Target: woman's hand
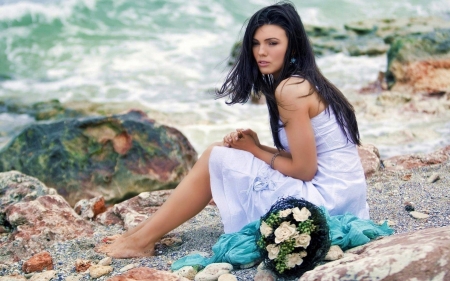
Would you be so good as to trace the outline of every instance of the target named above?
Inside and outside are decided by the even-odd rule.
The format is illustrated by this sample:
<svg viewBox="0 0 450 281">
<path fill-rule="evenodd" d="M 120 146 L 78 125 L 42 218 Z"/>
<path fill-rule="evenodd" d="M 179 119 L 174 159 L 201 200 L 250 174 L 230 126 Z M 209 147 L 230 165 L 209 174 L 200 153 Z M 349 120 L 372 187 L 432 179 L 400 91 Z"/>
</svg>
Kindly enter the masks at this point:
<svg viewBox="0 0 450 281">
<path fill-rule="evenodd" d="M 243 135 L 247 135 L 253 138 L 255 143 L 258 147 L 262 147 L 261 146 L 259 139 L 257 135 L 257 133 L 250 129 L 238 129 Z"/>
<path fill-rule="evenodd" d="M 226 135 L 223 139 L 223 145 L 226 147 L 231 147 L 231 143 L 232 145 L 233 141 L 236 141 L 240 139 L 238 138 L 242 138 L 242 129 L 236 129 L 236 132 L 232 132 Z"/>
<path fill-rule="evenodd" d="M 256 133 L 250 129 L 236 129 L 236 132 L 232 132 L 226 135 L 223 140 L 223 144 L 224 146 L 233 148 L 247 151 L 252 153 L 256 148 L 260 148 L 260 143 L 258 137 Z"/>
<path fill-rule="evenodd" d="M 249 144 L 253 147 L 255 146 L 260 148 L 261 146 L 257 133 L 250 129 L 243 129 L 239 128 L 241 129 L 236 129 L 236 132 L 232 132 L 226 135 L 223 139 L 223 145 L 227 147 L 231 147 L 248 151 L 247 149 L 243 149 L 243 142 L 239 146 L 237 142 L 245 137 L 247 138 L 245 147 L 248 147 L 248 143 Z"/>
</svg>

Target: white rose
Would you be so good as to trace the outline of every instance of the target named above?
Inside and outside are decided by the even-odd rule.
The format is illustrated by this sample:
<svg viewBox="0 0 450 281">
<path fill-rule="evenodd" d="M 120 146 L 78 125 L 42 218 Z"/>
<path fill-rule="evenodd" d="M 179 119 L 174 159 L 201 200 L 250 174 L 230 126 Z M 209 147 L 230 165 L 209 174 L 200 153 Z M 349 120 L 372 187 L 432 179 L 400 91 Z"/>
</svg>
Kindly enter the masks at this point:
<svg viewBox="0 0 450 281">
<path fill-rule="evenodd" d="M 273 230 L 268 224 L 263 221 L 261 224 L 260 229 L 261 234 L 265 237 L 270 236 L 268 235 L 272 234 Z"/>
<path fill-rule="evenodd" d="M 292 268 L 298 265 L 302 264 L 303 261 L 301 257 L 300 253 L 292 253 L 294 254 L 290 254 L 286 255 L 286 267 L 288 268 Z"/>
<path fill-rule="evenodd" d="M 297 207 L 292 210 L 293 211 L 293 215 L 296 221 L 302 222 L 307 220 L 310 216 L 311 214 L 309 210 L 307 208 L 303 207 L 301 210 Z"/>
<path fill-rule="evenodd" d="M 269 259 L 273 260 L 273 259 L 277 258 L 280 251 L 280 248 L 274 244 L 271 244 L 267 246 L 266 249 L 268 251 L 268 255 Z"/>
<path fill-rule="evenodd" d="M 287 209 L 279 212 L 279 217 L 283 218 L 286 217 L 292 213 L 292 209 Z"/>
<path fill-rule="evenodd" d="M 311 239 L 310 235 L 304 233 L 299 235 L 298 235 L 293 238 L 295 238 L 295 242 L 294 247 L 302 247 L 306 249 L 309 246 Z"/>
<path fill-rule="evenodd" d="M 293 236 L 297 233 L 295 225 L 288 222 L 284 222 L 280 224 L 280 225 L 275 231 L 275 242 L 278 244 L 286 240 L 287 240 Z"/>
<path fill-rule="evenodd" d="M 302 251 L 299 253 L 301 258 L 303 258 L 307 256 L 307 252 L 306 251 Z"/>
</svg>

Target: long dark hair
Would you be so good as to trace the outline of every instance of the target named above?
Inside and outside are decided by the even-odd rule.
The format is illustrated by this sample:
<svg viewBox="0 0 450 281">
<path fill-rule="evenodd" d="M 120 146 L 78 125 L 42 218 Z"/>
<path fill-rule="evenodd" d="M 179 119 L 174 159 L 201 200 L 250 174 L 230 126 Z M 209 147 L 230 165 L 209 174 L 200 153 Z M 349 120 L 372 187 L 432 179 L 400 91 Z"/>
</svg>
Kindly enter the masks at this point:
<svg viewBox="0 0 450 281">
<path fill-rule="evenodd" d="M 308 81 L 312 86 L 310 94 L 317 90 L 320 101 L 331 108 L 335 114 L 339 125 L 348 140 L 355 144 L 360 145 L 360 138 L 356 119 L 353 107 L 339 90 L 323 76 L 316 64 L 313 50 L 301 20 L 293 4 L 287 0 L 258 10 L 249 20 L 245 31 L 240 54 L 235 64 L 227 76 L 223 85 L 216 93 L 217 97 L 231 96 L 231 100 L 227 104 L 243 103 L 247 102 L 252 92 L 258 96 L 265 95 L 269 111 L 272 134 L 275 146 L 279 149 L 284 149 L 280 141 L 278 133 L 280 128 L 285 125 L 279 123 L 280 118 L 276 99 L 274 94 L 277 87 L 283 80 L 294 75 L 299 76 Z M 288 43 L 283 66 L 280 73 L 276 79 L 271 75 L 264 75 L 260 72 L 252 51 L 254 34 L 258 28 L 267 24 L 271 24 L 279 26 L 285 30 L 288 39 Z M 290 61 L 294 58 L 295 62 Z"/>
</svg>

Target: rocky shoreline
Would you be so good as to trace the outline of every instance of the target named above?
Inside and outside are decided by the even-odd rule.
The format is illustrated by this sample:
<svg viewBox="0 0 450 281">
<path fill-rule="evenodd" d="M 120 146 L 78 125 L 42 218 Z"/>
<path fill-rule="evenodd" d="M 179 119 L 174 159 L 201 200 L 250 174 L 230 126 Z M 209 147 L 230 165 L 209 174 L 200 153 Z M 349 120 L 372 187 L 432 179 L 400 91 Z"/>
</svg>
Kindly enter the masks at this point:
<svg viewBox="0 0 450 281">
<path fill-rule="evenodd" d="M 376 222 L 387 221 L 396 232 L 392 237 L 402 234 L 413 234 L 420 230 L 440 228 L 443 230 L 450 225 L 450 191 L 450 146 L 441 151 L 446 151 L 446 158 L 439 164 L 412 167 L 395 170 L 386 168 L 378 170 L 368 178 L 368 201 L 370 208 L 371 219 Z M 132 268 L 136 271 L 143 267 L 157 269 L 160 274 L 168 274 L 172 262 L 190 253 L 200 253 L 211 254 L 211 247 L 223 232 L 218 211 L 214 205 L 209 205 L 198 215 L 170 233 L 157 247 L 157 255 L 153 257 L 134 259 L 113 259 L 111 263 L 111 271 L 95 280 L 110 280 L 114 276 L 120 276 Z M 79 237 L 65 241 L 57 241 L 44 250 L 50 254 L 53 261 L 53 279 L 49 279 L 44 276 L 49 271 L 25 273 L 23 269 L 26 259 L 9 262 L 0 262 L 0 280 L 27 280 L 23 278 L 35 278 L 33 280 L 90 280 L 92 277 L 89 272 L 77 272 L 77 264 L 79 260 L 88 261 L 93 265 L 103 260 L 107 256 L 95 252 L 94 248 L 106 236 L 122 233 L 123 229 L 119 224 L 104 225 L 93 219 L 93 234 Z M 253 280 L 258 272 L 255 266 L 248 269 L 238 269 L 230 272 L 239 280 Z M 0 245 L 5 246 L 9 241 L 10 233 L 2 233 L 0 240 Z M 315 271 L 322 267 L 318 267 L 299 280 L 309 280 Z M 168 194 L 161 192 L 155 192 L 155 196 L 163 198 Z M 426 156 L 412 155 L 410 161 Z M 351 254 L 351 250 L 343 256 Z M 406 262 L 411 262 L 406 256 Z M 268 279 L 254 279 L 258 280 L 270 280 Z"/>
</svg>

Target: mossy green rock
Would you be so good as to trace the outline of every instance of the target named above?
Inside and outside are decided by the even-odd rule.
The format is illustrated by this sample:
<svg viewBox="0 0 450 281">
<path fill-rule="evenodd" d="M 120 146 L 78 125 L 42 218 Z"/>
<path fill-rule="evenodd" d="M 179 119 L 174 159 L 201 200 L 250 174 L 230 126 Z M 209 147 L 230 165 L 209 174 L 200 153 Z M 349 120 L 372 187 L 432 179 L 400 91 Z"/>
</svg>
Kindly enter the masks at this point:
<svg viewBox="0 0 450 281">
<path fill-rule="evenodd" d="M 197 154 L 187 139 L 176 129 L 158 124 L 141 111 L 131 111 L 126 114 L 103 117 L 93 117 L 66 119 L 60 121 L 42 122 L 31 125 L 25 129 L 8 145 L 0 152 L 0 171 L 18 170 L 25 174 L 38 178 L 49 187 L 53 187 L 73 206 L 78 200 L 102 195 L 107 202 L 118 202 L 145 191 L 174 188 L 181 179 L 186 175 L 197 159 Z"/>
<path fill-rule="evenodd" d="M 440 68 L 443 69 L 438 73 L 448 72 L 448 65 L 450 61 L 450 28 L 446 29 L 440 29 L 423 34 L 410 35 L 396 38 L 392 43 L 387 55 L 388 59 L 388 68 L 386 73 L 386 77 L 389 88 L 393 88 L 396 83 L 406 81 L 412 83 L 416 82 L 412 74 L 423 77 L 430 74 L 432 70 Z M 437 89 L 436 92 L 446 92 L 448 87 L 443 86 L 442 89 Z M 413 71 L 408 69 L 410 67 L 417 69 Z M 430 77 L 429 85 L 433 83 Z"/>
</svg>

